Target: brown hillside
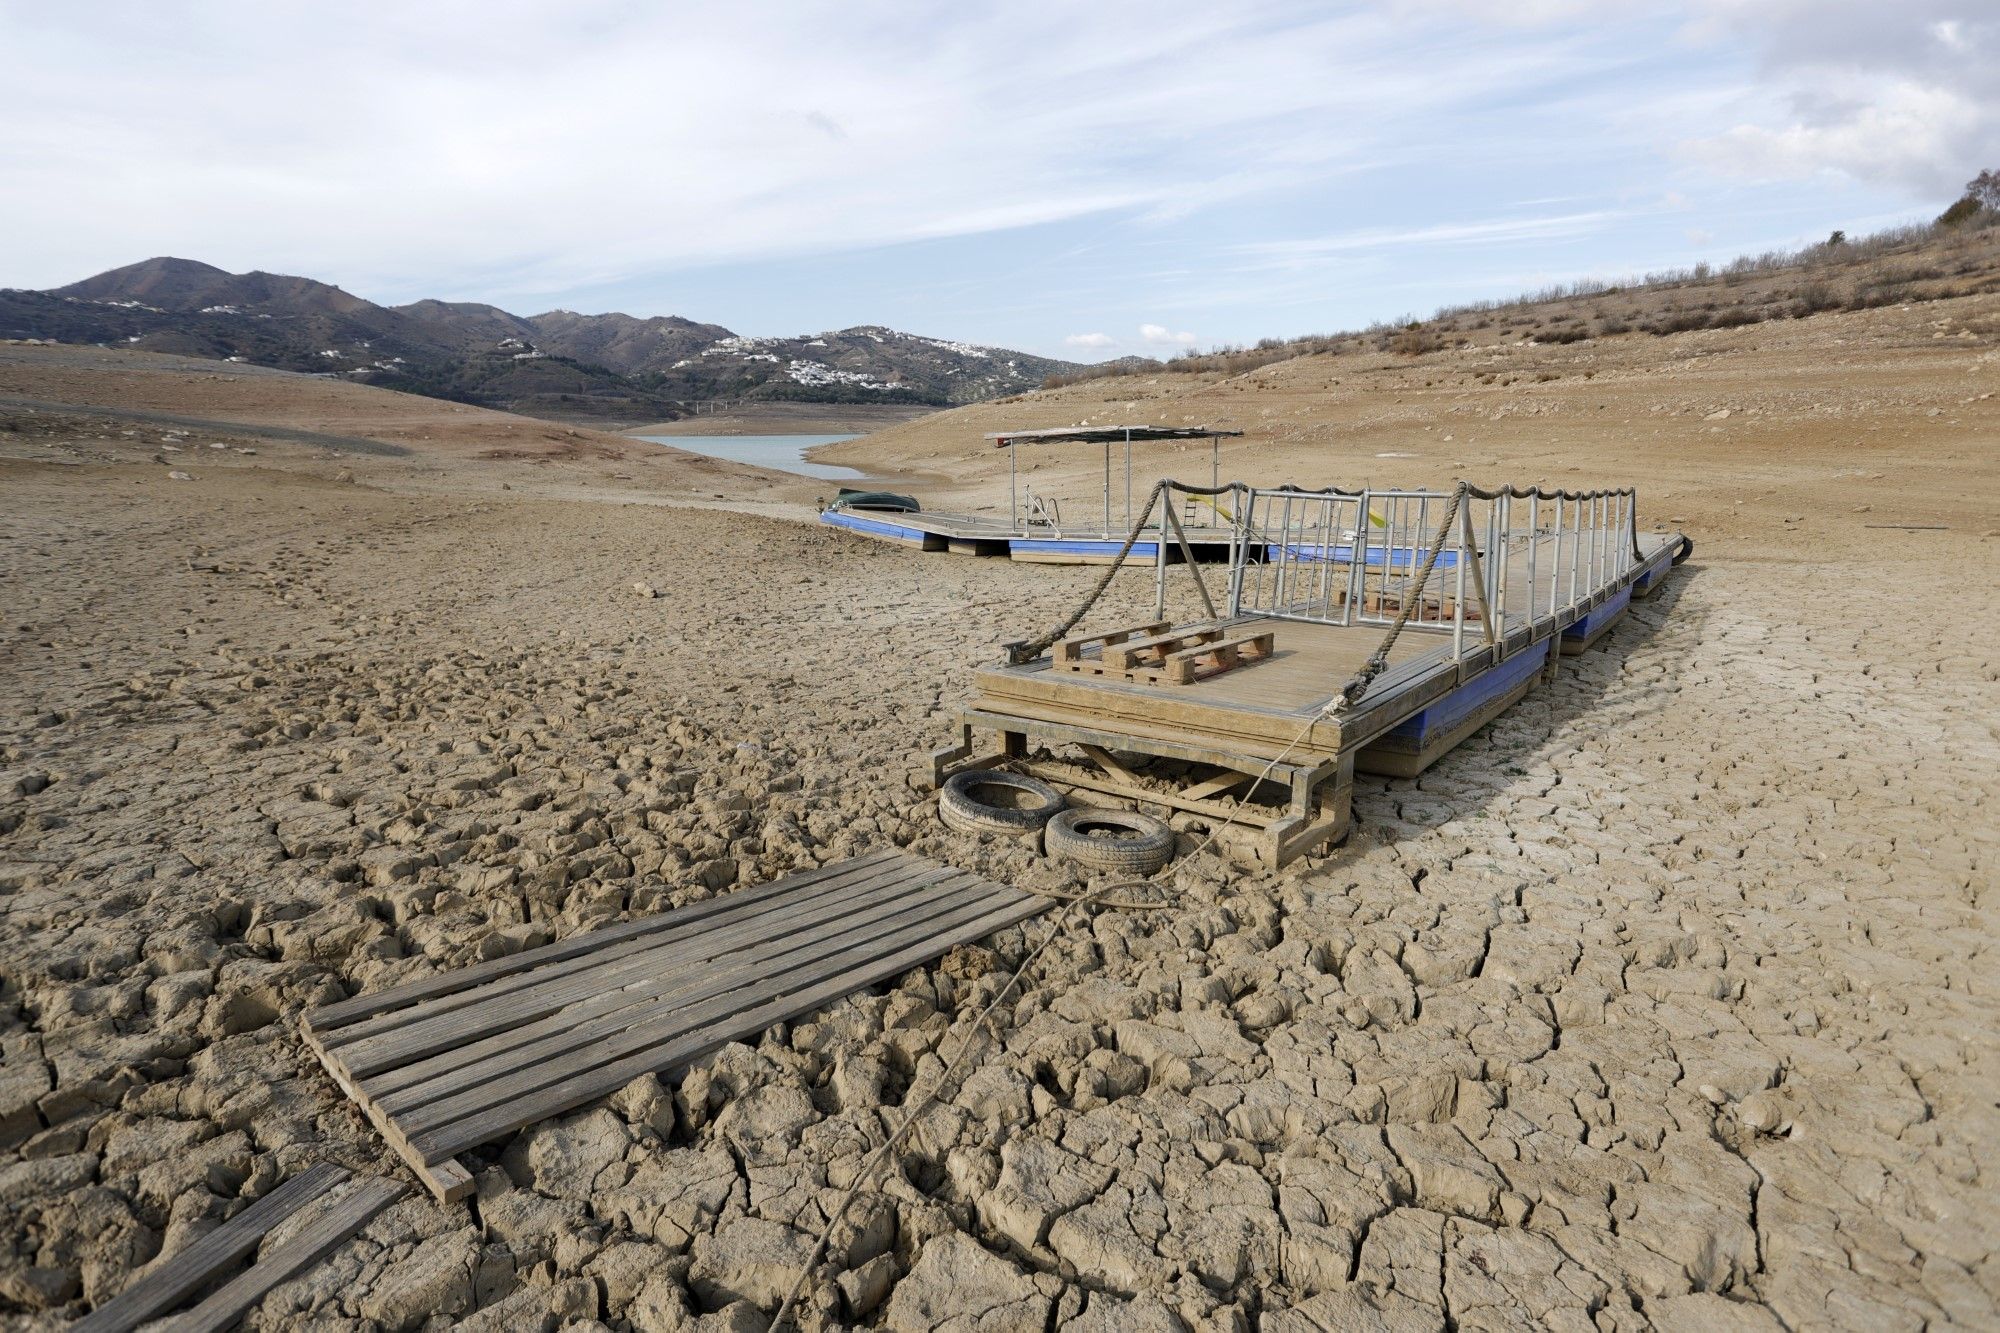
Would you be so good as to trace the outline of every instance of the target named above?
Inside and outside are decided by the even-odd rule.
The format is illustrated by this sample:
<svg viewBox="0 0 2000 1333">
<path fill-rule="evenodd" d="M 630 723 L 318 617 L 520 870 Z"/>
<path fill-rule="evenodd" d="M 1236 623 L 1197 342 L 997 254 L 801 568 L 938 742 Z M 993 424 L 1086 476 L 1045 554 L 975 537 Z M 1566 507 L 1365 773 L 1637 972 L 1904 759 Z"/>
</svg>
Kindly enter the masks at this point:
<svg viewBox="0 0 2000 1333">
<path fill-rule="evenodd" d="M 1376 351 L 1302 356 L 1234 375 L 1216 371 L 1102 379 L 939 414 L 818 452 L 825 461 L 946 476 L 951 484 L 922 495 L 938 508 L 1006 506 L 1006 459 L 981 437 L 989 431 L 1080 423 L 1205 424 L 1246 434 L 1223 444 L 1223 478 L 1275 484 L 1442 483 L 1459 476 L 1482 482 L 1637 483 L 1643 520 L 1671 521 L 1704 540 L 1797 550 L 1801 541 L 1884 545 L 1860 526 L 1862 504 L 1870 521 L 1939 522 L 1976 533 L 1995 526 L 1993 453 L 2000 423 L 2000 295 L 1991 294 L 1663 336 L 1629 334 L 1559 345 L 1485 342 L 1411 357 Z M 1095 498 L 1101 486 L 1101 456 L 1094 450 L 1052 444 L 1022 448 L 1023 480 L 1048 493 Z M 1162 474 L 1205 483 L 1210 467 L 1205 445 L 1143 447 L 1136 453 L 1140 489 Z"/>
</svg>

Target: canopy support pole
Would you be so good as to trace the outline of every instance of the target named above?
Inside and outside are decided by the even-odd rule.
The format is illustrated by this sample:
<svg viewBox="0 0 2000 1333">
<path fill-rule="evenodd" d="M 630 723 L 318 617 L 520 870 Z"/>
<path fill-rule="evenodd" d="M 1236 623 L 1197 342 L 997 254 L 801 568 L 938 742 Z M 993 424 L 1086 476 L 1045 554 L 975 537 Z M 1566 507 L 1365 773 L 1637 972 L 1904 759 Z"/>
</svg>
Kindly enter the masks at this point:
<svg viewBox="0 0 2000 1333">
<path fill-rule="evenodd" d="M 1018 533 L 1021 529 L 1019 514 L 1017 476 L 1017 450 L 1013 441 L 1009 440 L 1007 444 L 1010 466 L 1010 529 Z"/>
<path fill-rule="evenodd" d="M 1131 433 L 1128 427 L 1125 432 L 1124 450 L 1125 480 L 1124 526 L 1128 532 L 1132 523 L 1133 475 Z"/>
<path fill-rule="evenodd" d="M 1103 453 L 1103 533 L 1107 538 L 1111 533 L 1110 518 L 1111 468 L 1111 456 L 1110 441 L 1104 442 Z"/>
</svg>

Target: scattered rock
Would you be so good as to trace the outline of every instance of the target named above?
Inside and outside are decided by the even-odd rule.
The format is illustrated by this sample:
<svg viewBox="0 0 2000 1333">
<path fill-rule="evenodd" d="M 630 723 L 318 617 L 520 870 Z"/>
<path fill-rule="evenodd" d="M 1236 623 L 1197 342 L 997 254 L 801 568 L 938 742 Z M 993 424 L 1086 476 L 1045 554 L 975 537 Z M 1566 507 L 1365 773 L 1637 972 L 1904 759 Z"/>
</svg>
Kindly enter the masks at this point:
<svg viewBox="0 0 2000 1333">
<path fill-rule="evenodd" d="M 1038 1333 L 1046 1327 L 1053 1296 L 1041 1284 L 1057 1285 L 1050 1279 L 1035 1279 L 961 1233 L 951 1233 L 928 1241 L 908 1275 L 895 1285 L 883 1319 L 883 1326 L 898 1333 L 926 1333 L 930 1330 L 991 1333 Z"/>
<path fill-rule="evenodd" d="M 724 1223 L 713 1234 L 696 1237 L 689 1285 L 706 1309 L 718 1310 L 735 1301 L 744 1301 L 766 1312 L 775 1310 L 810 1259 L 814 1240 L 796 1229 L 755 1217 L 739 1217 Z"/>
</svg>

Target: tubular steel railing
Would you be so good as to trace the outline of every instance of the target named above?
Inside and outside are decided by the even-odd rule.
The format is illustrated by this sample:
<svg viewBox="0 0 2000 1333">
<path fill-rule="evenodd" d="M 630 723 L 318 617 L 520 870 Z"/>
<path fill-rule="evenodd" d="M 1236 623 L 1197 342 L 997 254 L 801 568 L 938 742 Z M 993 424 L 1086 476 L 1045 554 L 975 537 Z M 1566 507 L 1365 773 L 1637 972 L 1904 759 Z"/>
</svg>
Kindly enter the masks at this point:
<svg viewBox="0 0 2000 1333">
<path fill-rule="evenodd" d="M 1504 657 L 1514 636 L 1530 643 L 1555 622 L 1568 623 L 1634 567 L 1637 557 L 1635 492 L 1630 489 L 1571 492 L 1529 486 L 1487 491 L 1466 487 L 1455 507 L 1452 493 L 1417 489 L 1304 490 L 1244 487 L 1236 498 L 1227 602 L 1229 616 L 1255 615 L 1342 626 L 1381 625 L 1453 635 L 1454 650 L 1462 657 L 1468 633 Z"/>
<path fill-rule="evenodd" d="M 1036 495 L 1030 487 L 1025 489 L 1026 510 L 1025 529 L 1031 532 L 1038 527 L 1046 528 L 1059 537 L 1062 526 L 1059 503 L 1056 498 Z"/>
<path fill-rule="evenodd" d="M 1081 623 L 1127 561 L 1142 532 L 1155 532 L 1156 618 L 1164 617 L 1169 550 L 1178 552 L 1211 619 L 1260 616 L 1341 626 L 1385 625 L 1383 643 L 1340 691 L 1334 706 L 1353 704 L 1383 671 L 1398 636 L 1407 629 L 1450 634 L 1459 671 L 1467 670 L 1467 632 L 1477 635 L 1487 661 L 1495 662 L 1577 619 L 1627 579 L 1639 562 L 1635 491 L 1630 488 L 1575 492 L 1526 486 L 1486 490 L 1461 482 L 1451 490 L 1254 488 L 1239 482 L 1202 488 L 1162 479 L 1153 489 L 1119 550 L 1075 610 L 1043 634 L 1006 644 L 1007 663 L 1028 664 Z M 1218 614 L 1172 500 L 1175 495 L 1202 497 L 1230 527 L 1230 556 L 1226 602 Z"/>
</svg>

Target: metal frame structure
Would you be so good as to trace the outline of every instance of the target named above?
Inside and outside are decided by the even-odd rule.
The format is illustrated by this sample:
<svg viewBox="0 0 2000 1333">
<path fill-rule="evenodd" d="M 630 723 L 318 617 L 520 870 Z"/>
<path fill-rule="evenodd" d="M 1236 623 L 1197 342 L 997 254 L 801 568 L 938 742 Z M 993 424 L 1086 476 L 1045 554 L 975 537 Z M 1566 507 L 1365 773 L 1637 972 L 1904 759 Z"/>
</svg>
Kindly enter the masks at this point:
<svg viewBox="0 0 2000 1333">
<path fill-rule="evenodd" d="M 1081 426 L 989 433 L 985 438 L 1008 450 L 1010 491 L 1009 527 L 1018 532 L 1029 532 L 1038 518 L 1033 507 L 1038 503 L 1059 514 L 1059 504 L 1045 497 L 1030 496 L 1029 518 L 1023 519 L 1017 452 L 1020 445 L 1043 443 L 1100 443 L 1103 449 L 1102 526 L 1099 530 L 1076 530 L 1070 534 L 1106 538 L 1125 535 L 1133 522 L 1133 443 L 1138 442 L 1175 441 L 1206 439 L 1211 443 L 1211 471 L 1213 484 L 1219 485 L 1219 439 L 1241 436 L 1244 432 L 1201 427 L 1129 426 L 1107 427 Z M 1115 444 L 1123 445 L 1124 494 L 1123 527 L 1114 527 L 1112 523 L 1112 451 Z M 1046 513 L 1041 515 L 1045 527 Z"/>
<path fill-rule="evenodd" d="M 1633 488 L 1576 492 L 1530 487 L 1466 493 L 1447 531 L 1438 531 L 1452 498 L 1449 493 L 1419 489 L 1306 490 L 1241 487 L 1232 537 L 1225 619 L 1259 617 L 1346 626 L 1403 623 L 1404 629 L 1451 633 L 1454 657 L 1465 670 L 1468 627 L 1490 652 L 1478 664 L 1493 664 L 1604 603 L 1640 559 Z M 1164 570 L 1156 572 L 1156 604 L 1164 608 Z M 1432 546 L 1437 549 L 1420 594 L 1417 586 Z"/>
</svg>

